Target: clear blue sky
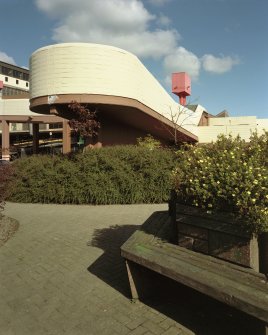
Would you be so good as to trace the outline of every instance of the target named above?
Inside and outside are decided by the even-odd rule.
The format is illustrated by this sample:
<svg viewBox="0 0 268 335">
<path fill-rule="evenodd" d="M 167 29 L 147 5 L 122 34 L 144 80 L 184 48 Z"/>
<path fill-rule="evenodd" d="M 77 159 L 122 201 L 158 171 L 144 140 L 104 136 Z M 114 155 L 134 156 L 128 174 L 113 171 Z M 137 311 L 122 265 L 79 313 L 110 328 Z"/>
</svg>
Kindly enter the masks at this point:
<svg viewBox="0 0 268 335">
<path fill-rule="evenodd" d="M 146 66 L 168 91 L 170 91 L 170 72 L 187 71 L 192 76 L 192 90 L 191 103 L 201 103 L 210 113 L 217 114 L 226 108 L 232 116 L 255 115 L 261 118 L 268 118 L 268 0 L 262 0 L 66 0 L 0 0 L 0 59 L 9 62 L 13 62 L 20 66 L 28 66 L 29 58 L 32 52 L 43 46 L 60 42 L 90 42 L 114 45 L 130 51 L 137 55 Z"/>
</svg>

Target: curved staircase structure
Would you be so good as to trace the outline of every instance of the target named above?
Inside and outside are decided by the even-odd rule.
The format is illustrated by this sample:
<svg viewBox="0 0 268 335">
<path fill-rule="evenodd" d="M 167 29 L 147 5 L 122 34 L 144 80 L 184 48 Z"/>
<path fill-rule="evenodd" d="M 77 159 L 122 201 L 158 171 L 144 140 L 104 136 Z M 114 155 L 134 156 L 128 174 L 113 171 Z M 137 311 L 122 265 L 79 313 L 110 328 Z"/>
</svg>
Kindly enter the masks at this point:
<svg viewBox="0 0 268 335">
<path fill-rule="evenodd" d="M 111 130 L 106 124 L 123 124 L 129 136 L 129 128 L 134 129 L 135 136 L 144 133 L 149 133 L 165 141 L 171 141 L 175 131 L 178 139 L 188 142 L 195 142 L 199 139 L 194 133 L 194 125 L 199 117 L 185 107 L 176 103 L 168 93 L 140 61 L 136 56 L 124 50 L 112 46 L 84 43 L 64 43 L 47 46 L 39 49 L 32 54 L 30 61 L 30 109 L 34 112 L 45 114 L 56 114 L 64 118 L 72 118 L 68 106 L 71 101 L 88 104 L 89 108 L 96 110 L 100 113 L 100 117 L 104 124 L 103 135 L 106 129 L 116 137 L 117 130 L 123 132 L 115 125 Z M 174 126 L 174 121 L 171 120 L 172 111 L 179 111 L 180 116 L 176 123 L 180 126 Z M 185 111 L 191 115 L 187 117 L 187 125 L 182 124 L 185 118 Z M 193 123 L 189 122 L 193 118 Z"/>
</svg>

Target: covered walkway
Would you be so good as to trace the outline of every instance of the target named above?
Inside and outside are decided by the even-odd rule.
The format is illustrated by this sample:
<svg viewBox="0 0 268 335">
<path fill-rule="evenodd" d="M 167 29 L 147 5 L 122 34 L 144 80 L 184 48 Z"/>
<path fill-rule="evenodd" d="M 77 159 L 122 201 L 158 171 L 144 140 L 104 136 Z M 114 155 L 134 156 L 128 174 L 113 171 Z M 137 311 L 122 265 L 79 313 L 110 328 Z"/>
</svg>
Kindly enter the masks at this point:
<svg viewBox="0 0 268 335">
<path fill-rule="evenodd" d="M 42 124 L 51 124 L 58 123 L 62 124 L 62 130 L 63 152 L 66 153 L 70 152 L 71 148 L 71 130 L 67 120 L 61 117 L 54 115 L 45 115 L 34 113 L 29 110 L 29 100 L 16 98 L 17 99 L 8 98 L 10 99 L 0 99 L 0 122 L 2 134 L 2 145 L 1 143 L 2 159 L 5 160 L 10 160 L 10 138 L 11 132 L 10 127 L 10 123 L 14 124 L 19 123 L 24 123 L 32 125 L 32 131 L 33 153 L 38 153 L 39 147 L 39 137 L 40 132 L 39 125 Z"/>
</svg>

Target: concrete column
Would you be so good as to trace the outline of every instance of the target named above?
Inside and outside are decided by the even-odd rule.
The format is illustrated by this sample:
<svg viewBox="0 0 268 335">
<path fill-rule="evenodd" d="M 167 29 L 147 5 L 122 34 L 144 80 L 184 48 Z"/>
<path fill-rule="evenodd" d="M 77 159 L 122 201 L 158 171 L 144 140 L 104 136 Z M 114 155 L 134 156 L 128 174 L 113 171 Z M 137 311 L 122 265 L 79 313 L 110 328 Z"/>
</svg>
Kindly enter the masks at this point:
<svg viewBox="0 0 268 335">
<path fill-rule="evenodd" d="M 9 122 L 5 120 L 2 120 L 2 159 L 5 160 L 9 161 L 10 159 L 10 141 L 9 126 Z"/>
<path fill-rule="evenodd" d="M 98 130 L 98 133 L 95 145 L 96 148 L 100 148 L 102 147 L 103 139 L 103 133 L 102 128 L 101 126 Z"/>
<path fill-rule="evenodd" d="M 39 150 L 39 124 L 37 123 L 33 123 L 33 154 L 38 154 Z"/>
<path fill-rule="evenodd" d="M 63 123 L 63 154 L 65 154 L 71 152 L 71 129 L 69 125 L 68 120 L 64 120 Z"/>
</svg>

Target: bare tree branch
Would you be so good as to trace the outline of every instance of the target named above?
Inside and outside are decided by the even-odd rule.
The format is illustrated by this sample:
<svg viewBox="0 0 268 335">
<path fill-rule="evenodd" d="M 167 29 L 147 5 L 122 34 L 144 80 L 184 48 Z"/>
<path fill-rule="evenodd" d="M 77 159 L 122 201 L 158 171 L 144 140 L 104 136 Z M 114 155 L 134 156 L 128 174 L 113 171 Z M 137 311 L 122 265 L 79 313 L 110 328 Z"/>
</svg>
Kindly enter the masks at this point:
<svg viewBox="0 0 268 335">
<path fill-rule="evenodd" d="M 178 133 L 180 129 L 185 128 L 182 126 L 185 126 L 188 119 L 196 117 L 193 111 L 188 108 L 189 104 L 185 106 L 179 105 L 178 105 L 177 109 L 174 111 L 170 105 L 169 107 L 170 113 L 167 115 L 159 114 L 163 117 L 163 122 L 161 122 L 161 125 L 172 137 L 175 145 L 178 145 Z M 171 121 L 173 127 L 171 129 L 164 121 L 164 119 L 167 119 Z"/>
</svg>

